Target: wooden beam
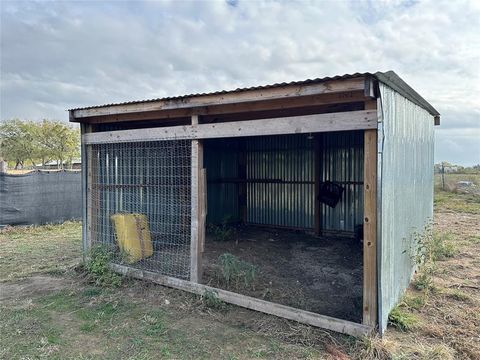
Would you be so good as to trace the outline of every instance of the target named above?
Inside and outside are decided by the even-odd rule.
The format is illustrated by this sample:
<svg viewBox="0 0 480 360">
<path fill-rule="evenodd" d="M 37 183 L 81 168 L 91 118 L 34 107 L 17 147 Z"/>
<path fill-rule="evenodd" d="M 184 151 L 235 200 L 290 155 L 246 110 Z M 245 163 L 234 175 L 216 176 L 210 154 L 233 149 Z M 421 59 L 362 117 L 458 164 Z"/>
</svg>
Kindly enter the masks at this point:
<svg viewBox="0 0 480 360">
<path fill-rule="evenodd" d="M 85 144 L 81 144 L 84 148 L 85 158 L 82 158 L 82 167 L 84 162 L 86 163 L 86 169 L 85 183 L 84 187 L 86 191 L 85 197 L 86 213 L 86 219 L 82 219 L 85 223 L 83 225 L 85 241 L 85 247 L 84 251 L 88 254 L 92 246 L 92 243 L 95 236 L 95 224 L 93 220 L 96 218 L 98 210 L 98 203 L 93 200 L 98 201 L 98 189 L 94 190 L 92 185 L 93 181 L 94 173 L 98 169 L 93 169 L 93 154 L 92 147 Z M 83 134 L 90 134 L 92 130 L 90 125 L 87 124 L 84 128 Z"/>
<path fill-rule="evenodd" d="M 197 283 L 201 281 L 202 273 L 202 242 L 204 238 L 204 233 L 205 229 L 203 216 L 204 210 L 204 192 L 202 182 L 203 154 L 203 145 L 201 140 L 192 140 L 191 145 L 191 235 L 190 276 L 191 281 Z M 195 114 L 192 118 L 192 125 L 198 125 L 198 116 Z"/>
<path fill-rule="evenodd" d="M 377 323 L 377 220 L 377 130 L 366 130 L 364 134 L 364 231 L 363 256 L 363 324 L 374 327 Z"/>
<path fill-rule="evenodd" d="M 184 119 L 189 123 L 192 115 L 200 115 L 206 117 L 218 116 L 222 117 L 227 115 L 234 114 L 241 116 L 246 114 L 259 113 L 271 111 L 284 111 L 288 110 L 291 112 L 299 109 L 316 107 L 315 108 L 337 105 L 343 105 L 365 101 L 364 90 L 357 90 L 338 93 L 333 93 L 276 99 L 218 105 L 203 106 L 187 108 L 134 112 L 95 116 L 76 119 L 72 116 L 69 120 L 75 122 L 101 123 L 124 122 L 156 120 L 161 120 L 165 122 L 179 121 L 179 119 Z M 272 116 L 264 116 L 267 118 Z"/>
<path fill-rule="evenodd" d="M 173 288 L 182 290 L 202 296 L 207 292 L 215 293 L 218 299 L 231 304 L 268 314 L 310 325 L 354 336 L 365 336 L 369 334 L 373 331 L 372 327 L 352 322 L 310 312 L 262 300 L 255 298 L 193 282 L 162 275 L 153 272 L 136 269 L 122 265 L 110 264 L 111 268 L 115 271 L 123 275 L 152 282 Z"/>
<path fill-rule="evenodd" d="M 203 255 L 205 244 L 206 221 L 207 209 L 207 177 L 206 170 L 203 166 L 203 160 L 202 162 L 202 168 L 200 174 L 200 179 L 199 202 L 199 242 L 200 246 L 199 257 L 202 261 Z M 203 264 L 201 261 L 199 268 L 203 270 Z M 199 273 L 202 275 L 202 272 Z"/>
<path fill-rule="evenodd" d="M 85 109 L 71 110 L 71 119 L 78 120 L 85 117 L 102 116 L 116 114 L 121 114 L 165 110 L 181 109 L 206 106 L 220 105 L 278 99 L 286 99 L 295 97 L 324 94 L 364 90 L 364 77 L 361 76 L 357 78 L 333 80 L 318 83 L 294 85 L 287 85 L 280 87 L 276 87 L 229 92 L 196 96 L 186 96 L 164 100 L 113 105 Z"/>
<path fill-rule="evenodd" d="M 369 77 L 365 77 L 364 94 L 366 98 L 370 98 L 371 99 L 375 98 L 375 83 L 373 78 Z"/>
<path fill-rule="evenodd" d="M 273 135 L 339 131 L 373 129 L 377 128 L 377 112 L 370 110 L 309 115 L 246 121 L 208 124 L 194 124 L 187 126 L 164 127 L 140 129 L 114 131 L 85 134 L 82 138 L 84 143 L 88 144 L 95 143 L 108 143 L 153 141 L 173 139 L 197 139 Z"/>
</svg>

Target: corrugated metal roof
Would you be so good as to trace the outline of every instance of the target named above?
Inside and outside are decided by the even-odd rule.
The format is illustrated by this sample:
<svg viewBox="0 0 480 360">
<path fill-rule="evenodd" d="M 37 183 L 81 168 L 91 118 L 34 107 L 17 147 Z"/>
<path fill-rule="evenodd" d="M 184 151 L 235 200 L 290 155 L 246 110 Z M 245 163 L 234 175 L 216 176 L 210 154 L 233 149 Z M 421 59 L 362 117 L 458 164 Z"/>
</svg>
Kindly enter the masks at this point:
<svg viewBox="0 0 480 360">
<path fill-rule="evenodd" d="M 407 84 L 393 71 L 388 72 L 364 73 L 359 73 L 339 75 L 331 77 L 327 77 L 288 82 L 278 83 L 268 85 L 239 88 L 232 90 L 224 90 L 212 92 L 200 93 L 196 93 L 178 96 L 139 100 L 116 103 L 112 103 L 100 105 L 74 108 L 68 111 L 93 109 L 111 106 L 135 104 L 147 103 L 160 101 L 183 100 L 190 98 L 211 95 L 218 95 L 236 93 L 257 90 L 261 90 L 295 85 L 302 85 L 325 82 L 335 80 L 343 80 L 361 77 L 370 76 L 384 83 L 415 103 L 429 111 L 434 117 L 440 114 L 429 103 Z"/>
</svg>

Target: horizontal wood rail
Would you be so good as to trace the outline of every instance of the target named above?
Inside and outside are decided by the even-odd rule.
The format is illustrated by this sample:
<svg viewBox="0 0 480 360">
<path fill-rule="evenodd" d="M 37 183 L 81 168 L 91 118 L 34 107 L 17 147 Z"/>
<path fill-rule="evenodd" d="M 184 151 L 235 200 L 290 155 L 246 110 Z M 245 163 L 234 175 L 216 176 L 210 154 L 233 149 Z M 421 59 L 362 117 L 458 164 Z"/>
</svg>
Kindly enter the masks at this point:
<svg viewBox="0 0 480 360">
<path fill-rule="evenodd" d="M 354 96 L 349 96 L 348 93 L 360 91 L 364 93 L 365 86 L 365 77 L 361 77 L 341 80 L 332 80 L 319 83 L 305 84 L 297 85 L 293 84 L 280 87 L 227 92 L 218 94 L 210 94 L 180 97 L 168 99 L 120 104 L 72 110 L 70 112 L 70 121 L 81 121 L 82 118 L 90 117 L 107 116 L 152 112 L 177 111 L 183 109 L 187 110 L 198 107 L 210 107 L 226 105 L 235 107 L 227 109 L 227 113 L 235 112 L 233 110 L 240 110 L 253 111 L 242 107 L 242 103 L 259 102 L 259 103 L 271 100 L 277 100 L 284 101 L 292 99 L 315 95 L 335 95 L 338 93 L 347 93 L 347 98 L 358 99 Z M 175 115 L 187 116 L 194 115 L 194 113 L 184 112 Z M 345 95 L 342 94 L 337 100 L 344 100 Z M 204 115 L 204 113 L 198 113 L 197 114 Z"/>
<path fill-rule="evenodd" d="M 220 300 L 232 304 L 242 307 L 306 324 L 342 333 L 354 336 L 365 336 L 372 332 L 372 327 L 352 322 L 318 314 L 270 302 L 209 286 L 189 281 L 162 275 L 148 271 L 136 269 L 126 266 L 115 264 L 110 264 L 112 270 L 124 275 L 139 279 L 146 280 L 162 285 L 182 290 L 199 295 L 204 295 L 206 291 L 214 292 Z"/>
<path fill-rule="evenodd" d="M 309 115 L 231 122 L 207 124 L 198 124 L 179 126 L 124 130 L 83 134 L 82 139 L 84 144 L 116 143 L 187 139 L 225 138 L 251 136 L 274 135 L 307 133 L 375 129 L 377 125 L 377 110 L 362 110 L 356 111 Z"/>
</svg>

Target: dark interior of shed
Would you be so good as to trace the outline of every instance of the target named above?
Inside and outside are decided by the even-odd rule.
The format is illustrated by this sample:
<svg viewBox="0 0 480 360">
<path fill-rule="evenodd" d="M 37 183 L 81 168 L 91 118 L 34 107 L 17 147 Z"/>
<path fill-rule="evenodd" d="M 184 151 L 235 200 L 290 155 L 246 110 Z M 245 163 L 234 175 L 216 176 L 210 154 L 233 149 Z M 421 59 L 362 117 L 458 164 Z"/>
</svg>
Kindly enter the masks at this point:
<svg viewBox="0 0 480 360">
<path fill-rule="evenodd" d="M 204 140 L 203 144 L 207 183 L 207 205 L 206 238 L 203 256 L 203 283 L 212 286 L 321 314 L 358 322 L 362 321 L 363 258 L 361 232 L 363 220 L 363 131 L 358 131 L 337 132 Z M 325 204 L 322 195 L 322 185 L 330 182 L 341 188 L 341 195 L 334 207 Z"/>
</svg>

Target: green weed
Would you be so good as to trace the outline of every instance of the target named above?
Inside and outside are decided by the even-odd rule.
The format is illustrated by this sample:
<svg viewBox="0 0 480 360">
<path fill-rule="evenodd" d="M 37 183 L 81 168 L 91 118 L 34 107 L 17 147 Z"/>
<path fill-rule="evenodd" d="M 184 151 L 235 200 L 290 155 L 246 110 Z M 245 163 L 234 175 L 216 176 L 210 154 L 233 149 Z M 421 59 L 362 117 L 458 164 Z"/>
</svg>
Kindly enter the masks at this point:
<svg viewBox="0 0 480 360">
<path fill-rule="evenodd" d="M 119 287 L 122 282 L 122 277 L 114 272 L 110 269 L 109 264 L 113 261 L 115 256 L 111 248 L 103 245 L 93 247 L 90 251 L 89 259 L 86 264 L 86 268 L 91 277 L 96 285 L 104 287 Z"/>
<path fill-rule="evenodd" d="M 87 322 L 88 323 L 84 323 L 80 326 L 80 330 L 83 332 L 93 332 L 96 327 L 95 323 Z"/>
<path fill-rule="evenodd" d="M 219 257 L 219 261 L 222 267 L 222 273 L 223 279 L 228 287 L 232 286 L 237 289 L 238 289 L 242 282 L 245 287 L 253 287 L 256 275 L 257 268 L 253 265 L 240 259 L 234 255 L 229 253 L 224 253 Z"/>
<path fill-rule="evenodd" d="M 471 297 L 467 294 L 458 290 L 454 290 L 447 294 L 448 297 L 458 301 L 467 302 L 471 300 Z"/>
<path fill-rule="evenodd" d="M 432 261 L 445 260 L 443 259 L 454 257 L 457 251 L 453 241 L 453 235 L 449 233 L 437 233 L 435 232 L 433 236 L 431 245 L 432 257 Z"/>
<path fill-rule="evenodd" d="M 219 299 L 217 294 L 215 291 L 209 290 L 205 290 L 204 294 L 202 296 L 202 301 L 205 306 L 216 310 L 222 310 L 226 308 L 226 304 L 221 300 Z"/>
<path fill-rule="evenodd" d="M 402 302 L 407 308 L 412 309 L 419 310 L 425 306 L 426 302 L 425 296 L 405 296 Z"/>
<path fill-rule="evenodd" d="M 164 320 L 164 315 L 163 311 L 158 310 L 154 310 L 143 316 L 142 320 L 145 326 L 145 334 L 148 336 L 155 336 L 164 335 L 166 332 L 166 328 Z"/>
<path fill-rule="evenodd" d="M 397 307 L 393 308 L 389 315 L 388 320 L 389 324 L 402 331 L 409 331 L 413 329 L 417 325 L 418 321 L 417 317 L 414 315 L 405 311 L 403 311 L 401 307 L 397 306 Z"/>
</svg>

